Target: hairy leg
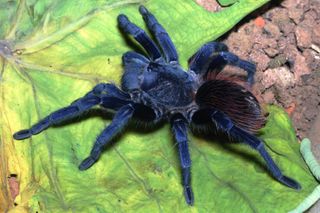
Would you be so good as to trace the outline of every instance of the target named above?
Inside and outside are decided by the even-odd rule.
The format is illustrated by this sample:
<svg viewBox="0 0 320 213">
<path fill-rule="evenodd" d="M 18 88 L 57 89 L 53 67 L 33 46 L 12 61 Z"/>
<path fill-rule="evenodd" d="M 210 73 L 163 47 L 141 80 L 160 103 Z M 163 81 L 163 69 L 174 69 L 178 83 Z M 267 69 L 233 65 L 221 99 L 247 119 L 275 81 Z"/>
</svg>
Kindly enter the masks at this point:
<svg viewBox="0 0 320 213">
<path fill-rule="evenodd" d="M 208 42 L 201 47 L 189 60 L 189 69 L 193 71 L 197 74 L 205 74 L 208 70 L 212 58 L 215 53 L 223 51 L 228 51 L 228 47 L 225 44 L 217 42 Z M 216 62 L 216 66 L 218 69 L 218 67 L 222 69 L 225 64 L 226 64 L 225 61 L 221 60 Z"/>
<path fill-rule="evenodd" d="M 194 71 L 197 74 L 205 75 L 209 72 L 215 72 L 216 76 L 220 72 L 221 72 L 225 65 L 229 64 L 235 66 L 239 67 L 245 70 L 248 74 L 248 83 L 252 85 L 253 81 L 254 74 L 256 70 L 256 66 L 250 62 L 241 59 L 237 56 L 230 52 L 228 52 L 228 48 L 225 44 L 217 42 L 209 42 L 202 46 L 196 53 L 189 61 L 189 69 Z"/>
<path fill-rule="evenodd" d="M 191 161 L 189 152 L 188 148 L 187 127 L 187 123 L 185 119 L 180 116 L 175 116 L 171 121 L 173 133 L 177 143 L 178 143 L 178 148 L 180 160 L 182 171 L 182 182 L 184 189 L 184 194 L 186 201 L 189 205 L 193 205 L 194 199 L 192 189 L 190 183 L 191 175 L 190 171 L 191 165 Z"/>
<path fill-rule="evenodd" d="M 142 55 L 138 53 L 129 51 L 125 53 L 122 58 L 123 63 L 125 72 L 124 73 L 121 80 L 122 89 L 126 91 L 138 90 L 142 87 L 141 86 L 143 80 L 147 80 L 142 77 L 144 74 L 153 73 L 151 72 L 147 72 L 148 64 L 149 66 L 150 61 Z"/>
<path fill-rule="evenodd" d="M 139 42 L 147 52 L 151 59 L 152 60 L 154 61 L 162 57 L 160 51 L 156 45 L 152 40 L 146 33 L 146 32 L 131 22 L 129 20 L 126 15 L 119 15 L 118 18 L 119 27 L 125 32 L 131 35 L 135 38 L 135 40 Z"/>
<path fill-rule="evenodd" d="M 211 115 L 212 121 L 216 124 L 219 129 L 223 131 L 228 133 L 232 137 L 240 139 L 242 142 L 247 144 L 252 148 L 258 151 L 259 153 L 265 161 L 269 170 L 274 177 L 275 178 L 280 182 L 285 185 L 291 188 L 293 188 L 299 190 L 301 187 L 299 183 L 292 179 L 283 175 L 281 171 L 268 153 L 265 148 L 263 142 L 256 137 L 236 126 L 233 123 L 225 114 L 216 110 L 212 110 Z"/>
<path fill-rule="evenodd" d="M 35 124 L 31 126 L 31 128 L 23 130 L 17 132 L 13 135 L 14 139 L 19 140 L 25 139 L 37 134 L 38 134 L 51 126 L 58 124 L 76 117 L 80 115 L 84 112 L 97 105 L 101 103 L 102 99 L 101 98 L 105 95 L 103 93 L 108 94 L 107 97 L 118 97 L 118 99 L 124 99 L 125 95 L 120 93 L 118 88 L 113 85 L 109 84 L 103 84 L 103 83 L 95 86 L 92 91 L 88 93 L 83 97 L 75 101 L 70 105 L 54 112 Z M 111 104 L 110 108 L 114 107 Z M 106 97 L 103 98 L 106 99 Z"/>
<path fill-rule="evenodd" d="M 247 80 L 250 85 L 252 85 L 254 80 L 254 75 L 256 71 L 256 65 L 248 61 L 240 59 L 239 57 L 234 54 L 230 52 L 218 52 L 219 56 L 226 62 L 231 65 L 236 66 L 246 71 L 248 74 Z M 214 62 L 213 65 L 214 67 Z M 209 68 L 210 70 L 210 67 Z"/>
<path fill-rule="evenodd" d="M 109 143 L 113 137 L 117 135 L 125 126 L 128 122 L 132 116 L 134 111 L 134 107 L 130 104 L 122 107 L 117 111 L 111 123 L 98 137 L 91 151 L 90 156 L 83 160 L 79 167 L 80 170 L 85 170 L 92 166 L 98 159 L 100 156 L 103 149 L 105 145 Z"/>
<path fill-rule="evenodd" d="M 145 21 L 147 25 L 150 30 L 155 36 L 159 44 L 162 49 L 166 59 L 169 62 L 178 62 L 178 55 L 175 47 L 171 39 L 165 29 L 159 23 L 155 17 L 143 6 L 140 6 L 139 10 Z"/>
</svg>

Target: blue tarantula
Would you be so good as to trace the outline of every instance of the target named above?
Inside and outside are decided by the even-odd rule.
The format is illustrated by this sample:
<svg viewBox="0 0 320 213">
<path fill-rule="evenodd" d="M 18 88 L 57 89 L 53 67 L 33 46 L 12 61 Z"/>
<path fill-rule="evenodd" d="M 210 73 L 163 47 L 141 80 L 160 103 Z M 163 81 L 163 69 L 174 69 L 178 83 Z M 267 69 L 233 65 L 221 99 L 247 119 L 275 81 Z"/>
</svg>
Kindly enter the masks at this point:
<svg viewBox="0 0 320 213">
<path fill-rule="evenodd" d="M 193 205 L 194 199 L 190 181 L 191 160 L 189 156 L 187 130 L 189 125 L 210 125 L 233 138 L 241 141 L 259 152 L 271 173 L 278 181 L 287 186 L 296 189 L 301 189 L 299 183 L 292 179 L 283 175 L 280 170 L 266 150 L 262 141 L 253 134 L 262 127 L 265 121 L 262 111 L 256 98 L 242 86 L 232 81 L 218 77 L 219 72 L 228 64 L 242 68 L 248 73 L 247 81 L 248 85 L 253 85 L 253 79 L 256 68 L 254 64 L 244 60 L 229 52 L 227 46 L 222 43 L 210 42 L 201 47 L 189 60 L 189 69 L 186 73 L 178 63 L 178 55 L 174 45 L 165 29 L 160 25 L 156 19 L 145 7 L 141 6 L 139 10 L 149 30 L 153 33 L 158 45 L 147 35 L 145 31 L 129 21 L 125 15 L 118 15 L 118 21 L 120 29 L 129 34 L 146 50 L 147 56 L 134 52 L 127 52 L 123 56 L 124 73 L 122 77 L 121 90 L 112 84 L 102 83 L 97 85 L 83 97 L 75 101 L 69 106 L 58 110 L 49 115 L 28 129 L 17 132 L 12 136 L 18 140 L 28 138 L 41 132 L 50 127 L 80 115 L 94 106 L 98 105 L 116 112 L 110 125 L 97 138 L 89 156 L 79 166 L 79 170 L 86 170 L 98 160 L 105 145 L 123 129 L 132 117 L 144 122 L 157 122 L 164 119 L 170 122 L 175 139 L 178 145 L 178 150 L 182 171 L 182 183 L 187 204 Z"/>
</svg>

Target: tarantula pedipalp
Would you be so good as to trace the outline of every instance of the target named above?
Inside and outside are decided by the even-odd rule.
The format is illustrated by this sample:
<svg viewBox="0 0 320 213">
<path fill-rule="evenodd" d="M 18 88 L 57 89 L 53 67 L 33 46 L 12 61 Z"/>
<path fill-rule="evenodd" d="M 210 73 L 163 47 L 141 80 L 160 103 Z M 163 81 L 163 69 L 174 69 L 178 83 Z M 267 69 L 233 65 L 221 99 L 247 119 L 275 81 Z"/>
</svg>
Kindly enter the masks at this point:
<svg viewBox="0 0 320 213">
<path fill-rule="evenodd" d="M 99 158 L 104 146 L 123 129 L 130 119 L 134 117 L 139 120 L 147 122 L 157 122 L 164 119 L 171 123 L 174 136 L 177 143 L 182 171 L 182 182 L 186 202 L 191 206 L 194 200 L 191 184 L 191 161 L 188 149 L 188 141 L 187 132 L 188 126 L 192 124 L 197 125 L 201 124 L 214 125 L 218 130 L 226 133 L 230 136 L 240 140 L 259 152 L 274 178 L 286 186 L 296 189 L 301 189 L 299 183 L 288 177 L 284 176 L 264 147 L 264 143 L 253 134 L 262 126 L 264 119 L 259 104 L 255 97 L 243 87 L 231 81 L 215 78 L 226 64 L 228 64 L 242 68 L 248 73 L 247 82 L 252 86 L 255 69 L 255 65 L 236 56 L 228 51 L 227 46 L 222 43 L 210 42 L 201 47 L 189 61 L 189 69 L 187 73 L 178 63 L 178 54 L 168 34 L 151 13 L 145 7 L 140 6 L 139 10 L 148 27 L 158 42 L 159 46 L 140 28 L 129 21 L 125 15 L 118 15 L 118 22 L 121 30 L 130 35 L 146 50 L 147 56 L 134 52 L 128 52 L 123 55 L 124 73 L 122 77 L 121 90 L 112 84 L 102 83 L 97 85 L 83 97 L 75 101 L 69 106 L 55 111 L 28 129 L 15 133 L 13 137 L 18 140 L 28 138 L 39 133 L 52 126 L 81 115 L 85 111 L 97 105 L 116 111 L 115 115 L 111 123 L 98 137 L 88 157 L 79 166 L 79 170 L 85 170 L 92 166 Z"/>
</svg>

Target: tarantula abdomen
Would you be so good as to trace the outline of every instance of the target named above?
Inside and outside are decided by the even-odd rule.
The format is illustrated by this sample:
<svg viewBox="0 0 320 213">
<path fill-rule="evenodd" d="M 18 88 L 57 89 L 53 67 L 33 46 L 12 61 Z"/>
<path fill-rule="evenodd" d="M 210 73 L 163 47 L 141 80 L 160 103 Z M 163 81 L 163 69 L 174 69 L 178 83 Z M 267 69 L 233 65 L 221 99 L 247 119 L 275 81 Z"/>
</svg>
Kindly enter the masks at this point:
<svg viewBox="0 0 320 213">
<path fill-rule="evenodd" d="M 245 130 L 253 133 L 258 131 L 265 123 L 265 118 L 258 102 L 254 95 L 249 91 L 240 85 L 234 82 L 226 80 L 220 79 L 213 79 L 205 82 L 198 90 L 196 96 L 196 103 L 201 107 L 205 107 L 214 108 L 228 115 L 231 120 L 237 125 Z"/>
</svg>

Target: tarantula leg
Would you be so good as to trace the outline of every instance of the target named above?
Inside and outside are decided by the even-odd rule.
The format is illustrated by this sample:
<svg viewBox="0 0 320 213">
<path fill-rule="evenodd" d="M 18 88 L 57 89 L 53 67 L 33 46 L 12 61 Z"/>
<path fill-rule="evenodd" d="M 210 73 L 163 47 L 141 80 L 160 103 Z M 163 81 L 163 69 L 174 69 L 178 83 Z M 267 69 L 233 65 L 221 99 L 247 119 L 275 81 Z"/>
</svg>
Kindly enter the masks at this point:
<svg viewBox="0 0 320 213">
<path fill-rule="evenodd" d="M 225 44 L 217 42 L 209 42 L 201 47 L 189 60 L 189 69 L 194 71 L 197 74 L 206 75 L 210 73 L 217 75 L 221 72 L 225 65 L 228 64 L 239 67 L 245 70 L 248 74 L 247 80 L 250 85 L 254 84 L 253 83 L 253 78 L 256 70 L 256 66 L 252 63 L 241 59 L 237 56 L 230 52 L 228 52 L 228 48 Z"/>
<path fill-rule="evenodd" d="M 91 151 L 90 156 L 83 160 L 79 167 L 80 170 L 85 170 L 92 166 L 98 159 L 100 156 L 103 149 L 105 145 L 109 143 L 113 137 L 117 135 L 125 126 L 128 122 L 132 116 L 134 112 L 134 107 L 130 104 L 122 107 L 117 111 L 111 123 L 98 137 Z"/>
<path fill-rule="evenodd" d="M 191 173 L 190 175 L 191 162 L 190 155 L 188 149 L 187 127 L 187 123 L 181 116 L 177 116 L 172 119 L 171 124 L 172 124 L 172 128 L 176 141 L 178 144 L 178 148 L 182 170 L 182 182 L 184 189 L 184 194 L 187 204 L 192 205 L 193 205 L 194 199 L 192 189 L 190 183 Z"/>
<path fill-rule="evenodd" d="M 122 59 L 124 66 L 125 72 L 123 76 L 122 77 L 122 84 L 121 82 L 122 88 L 126 91 L 137 90 L 141 88 L 142 80 L 146 80 L 140 76 L 143 75 L 143 71 L 147 70 L 148 64 L 149 66 L 150 61 L 142 55 L 138 53 L 129 51 L 131 52 L 127 52 L 123 55 Z M 153 72 L 147 72 L 146 73 L 150 74 Z"/>
<path fill-rule="evenodd" d="M 234 54 L 230 52 L 219 52 L 218 54 L 229 64 L 235 66 L 236 66 L 244 70 L 248 73 L 247 82 L 251 85 L 253 84 L 254 80 L 254 75 L 256 71 L 256 65 L 248 61 L 240 59 L 239 57 Z M 209 68 L 210 70 L 210 67 Z"/>
<path fill-rule="evenodd" d="M 123 31 L 131 35 L 135 38 L 135 40 L 139 42 L 147 52 L 151 59 L 154 61 L 162 57 L 160 51 L 156 45 L 146 33 L 146 32 L 131 22 L 129 20 L 125 15 L 122 14 L 118 16 L 118 20 L 119 26 Z"/>
<path fill-rule="evenodd" d="M 101 103 L 102 99 L 110 99 L 112 95 L 114 98 L 111 100 L 109 100 L 109 108 L 116 109 L 117 105 L 121 104 L 120 100 L 124 100 L 130 98 L 130 97 L 111 84 L 106 84 L 102 83 L 95 86 L 92 91 L 88 92 L 85 96 L 75 101 L 69 106 L 58 110 L 52 113 L 34 125 L 29 129 L 22 130 L 17 132 L 13 135 L 14 139 L 19 140 L 25 139 L 37 134 L 52 126 L 71 119 L 76 117 L 80 115 L 84 112 L 97 105 Z M 108 97 L 104 97 L 103 93 L 108 93 Z M 116 103 L 112 103 L 116 100 L 114 99 L 118 99 Z"/>
<path fill-rule="evenodd" d="M 220 72 L 222 68 L 226 65 L 226 62 L 220 58 L 220 61 L 218 57 L 217 60 L 214 54 L 215 54 L 222 51 L 228 51 L 228 47 L 224 44 L 219 42 L 208 42 L 201 47 L 189 60 L 189 69 L 193 71 L 197 74 L 204 74 L 207 72 L 212 61 L 213 59 L 215 62 L 215 71 Z"/>
<path fill-rule="evenodd" d="M 83 112 L 100 103 L 100 98 L 94 95 L 90 92 L 82 98 L 79 99 L 73 103 L 69 106 L 58 110 L 52 113 L 37 123 L 35 124 L 29 129 L 22 130 L 17 132 L 13 135 L 14 139 L 19 140 L 25 139 L 37 134 L 38 134 L 46 129 L 51 126 L 73 118 L 83 113 Z"/>
<path fill-rule="evenodd" d="M 263 142 L 256 137 L 249 133 L 234 125 L 232 121 L 223 113 L 216 110 L 214 110 L 211 114 L 212 121 L 216 124 L 219 129 L 226 132 L 231 136 L 239 139 L 243 142 L 247 144 L 252 148 L 258 151 L 262 157 L 265 161 L 269 170 L 274 177 L 275 178 L 280 182 L 285 185 L 291 188 L 297 189 L 297 190 L 301 189 L 301 188 L 300 184 L 296 181 L 290 178 L 283 175 L 281 171 L 268 153 L 265 148 Z"/>
<path fill-rule="evenodd" d="M 175 47 L 171 39 L 165 29 L 159 24 L 157 20 L 144 6 L 139 6 L 139 10 L 142 16 L 151 32 L 153 32 L 162 49 L 166 59 L 169 62 L 178 62 L 178 55 Z"/>
<path fill-rule="evenodd" d="M 138 63 L 139 64 L 146 65 L 150 63 L 150 61 L 144 56 L 136 52 L 132 51 L 129 51 L 127 52 L 123 55 L 122 60 L 124 64 L 124 66 L 128 66 L 129 65 Z"/>
</svg>

